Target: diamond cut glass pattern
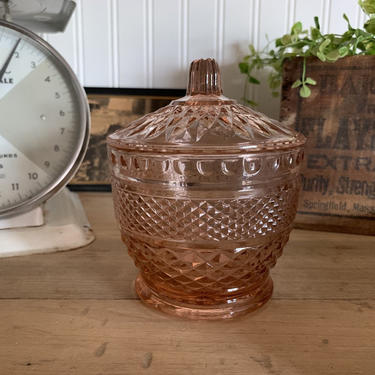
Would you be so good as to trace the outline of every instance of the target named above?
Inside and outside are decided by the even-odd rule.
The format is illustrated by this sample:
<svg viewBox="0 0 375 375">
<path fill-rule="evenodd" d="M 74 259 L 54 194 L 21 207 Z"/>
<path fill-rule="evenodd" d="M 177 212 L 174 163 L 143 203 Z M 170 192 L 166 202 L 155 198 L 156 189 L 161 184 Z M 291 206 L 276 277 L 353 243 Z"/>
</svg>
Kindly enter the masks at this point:
<svg viewBox="0 0 375 375">
<path fill-rule="evenodd" d="M 187 95 L 165 107 L 139 119 L 108 137 L 108 153 L 112 168 L 112 181 L 115 210 L 123 240 L 140 273 L 136 281 L 136 291 L 144 303 L 165 312 L 192 319 L 221 319 L 230 318 L 257 309 L 271 297 L 273 287 L 270 272 L 288 239 L 296 211 L 299 187 L 299 167 L 303 157 L 304 137 L 289 128 L 223 96 L 218 67 L 213 59 L 194 61 L 191 65 Z"/>
</svg>

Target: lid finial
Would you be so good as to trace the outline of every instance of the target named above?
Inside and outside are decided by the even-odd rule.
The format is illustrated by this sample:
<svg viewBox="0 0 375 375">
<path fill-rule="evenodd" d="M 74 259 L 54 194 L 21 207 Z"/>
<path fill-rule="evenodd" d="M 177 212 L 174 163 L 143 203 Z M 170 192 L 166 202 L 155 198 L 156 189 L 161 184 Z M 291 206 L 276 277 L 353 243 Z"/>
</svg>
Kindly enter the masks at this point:
<svg viewBox="0 0 375 375">
<path fill-rule="evenodd" d="M 210 59 L 199 59 L 192 62 L 190 66 L 189 79 L 187 91 L 187 95 L 195 95 L 199 94 L 210 95 L 216 95 L 220 96 L 222 94 L 221 77 L 219 68 L 217 63 L 214 59 L 208 58 Z"/>
</svg>

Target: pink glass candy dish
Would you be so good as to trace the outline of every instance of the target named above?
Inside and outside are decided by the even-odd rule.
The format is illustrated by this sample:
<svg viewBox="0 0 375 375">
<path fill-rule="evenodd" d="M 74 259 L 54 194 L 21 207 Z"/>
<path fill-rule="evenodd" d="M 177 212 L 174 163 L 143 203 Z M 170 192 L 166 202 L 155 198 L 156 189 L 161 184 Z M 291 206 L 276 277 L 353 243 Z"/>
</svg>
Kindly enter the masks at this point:
<svg viewBox="0 0 375 375">
<path fill-rule="evenodd" d="M 300 184 L 299 173 L 305 140 L 303 136 L 264 115 L 223 96 L 218 65 L 213 59 L 192 61 L 189 76 L 189 82 L 186 96 L 157 111 L 144 116 L 108 137 L 108 152 L 111 164 L 114 205 L 123 240 L 140 273 L 136 280 L 136 291 L 143 302 L 164 312 L 193 319 L 227 319 L 255 310 L 269 300 L 272 294 L 273 284 L 270 274 L 288 239 L 296 212 Z"/>
</svg>

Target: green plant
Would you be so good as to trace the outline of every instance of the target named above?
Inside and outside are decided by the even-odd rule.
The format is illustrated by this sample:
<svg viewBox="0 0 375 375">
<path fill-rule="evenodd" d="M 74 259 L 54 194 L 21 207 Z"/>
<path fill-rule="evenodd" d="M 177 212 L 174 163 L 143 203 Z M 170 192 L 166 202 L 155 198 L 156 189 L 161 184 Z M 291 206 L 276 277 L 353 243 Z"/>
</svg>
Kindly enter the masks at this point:
<svg viewBox="0 0 375 375">
<path fill-rule="evenodd" d="M 268 83 L 273 96 L 279 96 L 279 90 L 282 80 L 282 69 L 284 60 L 296 57 L 302 57 L 302 76 L 292 84 L 292 88 L 299 88 L 299 93 L 301 97 L 305 98 L 310 96 L 311 92 L 310 86 L 316 85 L 316 81 L 310 77 L 306 77 L 306 58 L 314 56 L 324 62 L 334 62 L 346 56 L 361 55 L 375 55 L 375 0 L 359 0 L 358 2 L 364 12 L 370 17 L 364 25 L 362 29 L 352 27 L 348 18 L 344 13 L 343 17 L 347 23 L 347 30 L 342 34 L 322 34 L 318 17 L 314 17 L 314 21 L 315 25 L 308 30 L 304 30 L 301 22 L 295 23 L 289 33 L 271 42 L 261 51 L 256 51 L 253 45 L 249 45 L 250 52 L 239 64 L 240 72 L 246 75 L 243 100 L 246 104 L 253 105 L 257 105 L 253 101 L 249 100 L 247 95 L 249 84 L 260 84 L 260 82 L 254 75 L 255 71 L 268 68 L 269 72 L 268 77 Z M 270 49 L 271 44 L 274 44 L 274 48 Z"/>
</svg>

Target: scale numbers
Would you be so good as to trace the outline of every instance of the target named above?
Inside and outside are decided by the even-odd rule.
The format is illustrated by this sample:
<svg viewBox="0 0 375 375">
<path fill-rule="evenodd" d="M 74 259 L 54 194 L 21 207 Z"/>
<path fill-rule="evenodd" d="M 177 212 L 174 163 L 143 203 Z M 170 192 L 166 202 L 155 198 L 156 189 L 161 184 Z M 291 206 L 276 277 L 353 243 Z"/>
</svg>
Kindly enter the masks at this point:
<svg viewBox="0 0 375 375">
<path fill-rule="evenodd" d="M 40 203 L 66 184 L 80 163 L 87 145 L 88 131 L 88 112 L 85 97 L 75 77 L 62 58 L 47 44 L 34 34 L 4 21 L 0 21 L 0 190 L 0 217 L 24 211 Z"/>
</svg>

